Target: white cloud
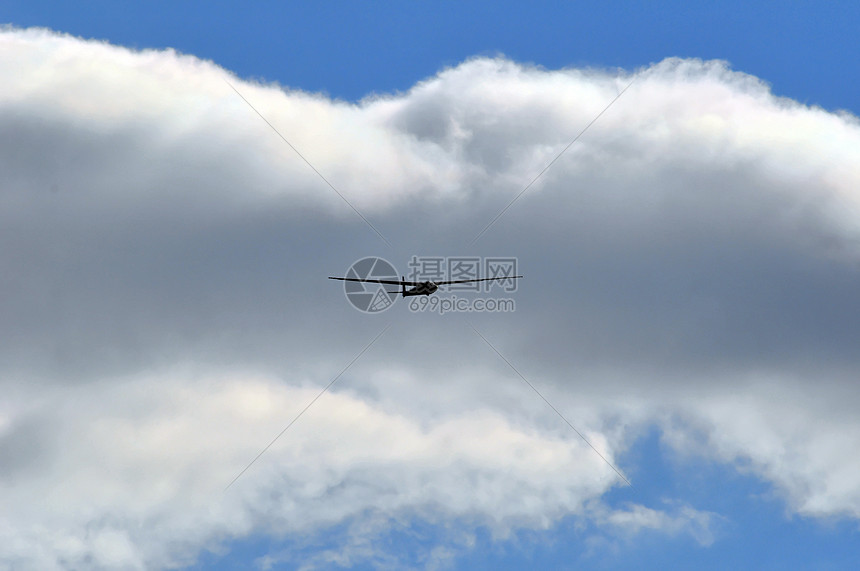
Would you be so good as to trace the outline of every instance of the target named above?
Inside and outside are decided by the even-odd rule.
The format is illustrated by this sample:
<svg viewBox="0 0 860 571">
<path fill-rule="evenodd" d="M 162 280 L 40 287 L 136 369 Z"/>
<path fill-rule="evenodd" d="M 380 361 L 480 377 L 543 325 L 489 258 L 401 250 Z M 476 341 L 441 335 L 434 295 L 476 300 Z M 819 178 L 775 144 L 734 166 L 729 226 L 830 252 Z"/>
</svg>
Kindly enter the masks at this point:
<svg viewBox="0 0 860 571">
<path fill-rule="evenodd" d="M 687 417 L 680 427 L 669 428 L 666 435 L 676 448 L 688 454 L 706 455 L 725 462 L 734 463 L 745 470 L 760 474 L 775 484 L 789 502 L 792 511 L 809 516 L 860 516 L 860 489 L 855 476 L 860 468 L 860 462 L 850 453 L 860 438 L 860 427 L 855 418 L 856 397 L 850 384 L 825 386 L 824 394 L 817 394 L 804 382 L 780 378 L 751 382 L 742 393 L 715 394 L 706 400 L 686 403 L 685 409 Z"/>
<path fill-rule="evenodd" d="M 108 568 L 174 565 L 194 555 L 200 541 L 219 536 L 241 536 L 256 528 L 279 533 L 309 533 L 374 510 L 393 518 L 421 517 L 431 521 L 455 518 L 486 526 L 502 536 L 518 526 L 548 527 L 565 514 L 578 511 L 584 498 L 599 495 L 613 484 L 612 476 L 598 458 L 586 452 L 585 445 L 512 425 L 498 413 L 481 408 L 446 419 L 429 428 L 408 417 L 390 414 L 342 393 L 329 394 L 229 491 L 223 488 L 250 461 L 254 453 L 319 391 L 247 375 L 224 379 L 208 377 L 195 380 L 180 372 L 160 376 L 111 381 L 61 391 L 37 410 L 13 422 L 19 428 L 3 435 L 6 447 L 27 443 L 49 458 L 5 474 L 6 506 L 4 516 L 17 524 L 5 532 L 4 546 L 21 542 L 27 551 L 57 550 L 58 559 L 80 567 L 90 556 Z"/>
<path fill-rule="evenodd" d="M 5 398 L 0 408 L 0 562 L 17 567 L 158 567 L 188 563 L 203 550 L 256 533 L 303 538 L 348 523 L 351 535 L 341 552 L 320 552 L 320 565 L 345 557 L 388 562 L 376 541 L 391 522 L 457 523 L 456 532 L 423 556 L 425 565 L 442 565 L 470 543 L 456 539 L 484 526 L 499 538 L 522 529 L 548 529 L 569 515 L 592 519 L 621 534 L 649 529 L 712 543 L 714 515 L 687 504 L 592 510 L 619 479 L 472 332 L 459 316 L 414 315 L 399 306 L 377 319 L 355 313 L 326 279 L 359 258 L 378 253 L 402 267 L 410 255 L 516 255 L 524 274 L 515 314 L 468 317 L 612 462 L 651 424 L 661 424 L 671 445 L 749 470 L 780 489 L 789 509 L 809 516 L 859 516 L 860 485 L 849 453 L 860 437 L 853 411 L 860 400 L 853 383 L 860 312 L 858 280 L 859 121 L 774 97 L 759 79 L 731 71 L 724 63 L 671 59 L 641 71 L 634 86 L 472 249 L 466 244 L 631 78 L 601 71 L 546 71 L 496 59 L 477 59 L 441 72 L 403 94 L 370 98 L 355 105 L 236 80 L 215 65 L 170 52 L 136 52 L 38 30 L 1 32 L 0 153 L 0 372 Z M 390 320 L 394 327 L 225 494 L 222 487 Z M 389 249 L 225 84 L 226 77 L 395 245 Z M 640 466 L 621 466 L 640 479 L 649 477 Z"/>
<path fill-rule="evenodd" d="M 690 534 L 701 546 L 709 546 L 714 542 L 716 531 L 714 527 L 719 525 L 723 519 L 717 514 L 710 512 L 697 510 L 687 505 L 683 505 L 671 511 L 657 510 L 640 505 L 632 505 L 627 509 L 622 509 L 599 514 L 596 519 L 604 525 L 617 528 L 633 535 L 646 531 L 654 531 L 671 535 Z"/>
</svg>

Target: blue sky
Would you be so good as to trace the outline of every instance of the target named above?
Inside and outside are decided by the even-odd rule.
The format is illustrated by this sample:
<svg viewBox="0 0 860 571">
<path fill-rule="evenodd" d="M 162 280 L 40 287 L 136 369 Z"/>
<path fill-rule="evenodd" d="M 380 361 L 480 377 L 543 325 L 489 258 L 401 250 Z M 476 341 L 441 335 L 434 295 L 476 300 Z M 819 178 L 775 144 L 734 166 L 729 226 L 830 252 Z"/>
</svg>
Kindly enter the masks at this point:
<svg viewBox="0 0 860 571">
<path fill-rule="evenodd" d="M 416 3 L 406 2 L 256 3 L 246 6 L 232 2 L 69 3 L 7 0 L 0 12 L 0 21 L 22 28 L 35 26 L 133 48 L 168 48 L 214 62 L 244 78 L 255 78 L 355 102 L 369 94 L 404 91 L 439 71 L 473 57 L 503 55 L 512 60 L 548 68 L 580 67 L 637 69 L 670 57 L 728 60 L 733 69 L 762 78 L 777 95 L 830 110 L 860 111 L 860 67 L 857 56 L 860 4 L 853 2 L 662 2 L 655 8 L 644 2 Z M 644 532 L 628 537 L 615 537 L 579 516 L 570 516 L 545 531 L 517 531 L 512 538 L 493 539 L 485 528 L 476 528 L 474 546 L 460 550 L 450 565 L 457 569 L 588 568 L 616 569 L 722 568 L 847 568 L 860 559 L 857 522 L 849 517 L 810 518 L 793 512 L 769 482 L 729 464 L 680 456 L 661 442 L 655 429 L 640 438 L 618 459 L 621 466 L 634 466 L 635 488 L 617 488 L 603 497 L 609 507 L 621 509 L 633 502 L 659 509 L 670 498 L 679 498 L 700 510 L 718 513 L 725 521 L 714 524 L 715 542 L 704 547 L 691 536 Z M 304 554 L 326 546 L 335 548 L 343 529 L 336 526 L 309 546 L 289 536 L 264 531 L 224 542 L 228 553 L 204 553 L 194 569 L 239 569 L 268 554 L 291 552 L 283 568 L 293 568 Z M 417 521 L 386 536 L 391 550 L 409 557 L 444 536 L 444 529 Z"/>
<path fill-rule="evenodd" d="M 753 477 L 738 474 L 734 469 L 703 461 L 681 461 L 659 444 L 656 434 L 652 433 L 639 442 L 621 465 L 634 464 L 640 467 L 635 490 L 621 489 L 610 494 L 610 505 L 622 505 L 631 501 L 658 506 L 664 498 L 684 498 L 698 507 L 725 515 L 728 519 L 717 526 L 718 540 L 705 549 L 689 536 L 667 537 L 659 533 L 647 533 L 631 538 L 607 538 L 605 544 L 595 547 L 585 540 L 601 533 L 592 526 L 583 527 L 570 517 L 549 532 L 522 532 L 515 537 L 504 541 L 493 540 L 486 532 L 479 532 L 475 546 L 457 559 L 454 569 L 501 569 L 510 570 L 532 568 L 555 569 L 662 569 L 673 568 L 696 569 L 848 569 L 857 561 L 859 532 L 855 521 L 843 519 L 815 520 L 788 514 L 782 501 L 775 497 L 770 486 Z M 302 554 L 314 550 L 287 541 L 260 538 L 233 543 L 227 556 L 205 555 L 193 569 L 235 569 L 270 553 L 294 550 L 289 568 L 302 559 Z M 409 534 L 401 530 L 392 533 L 391 543 L 406 552 L 440 537 L 432 527 L 420 526 Z M 373 569 L 373 565 L 361 565 L 361 569 Z"/>
<path fill-rule="evenodd" d="M 658 506 L 665 497 L 682 497 L 703 509 L 712 510 L 730 518 L 718 526 L 718 541 L 706 549 L 688 536 L 667 538 L 657 533 L 622 539 L 607 539 L 605 545 L 595 548 L 584 541 L 600 531 L 591 526 L 579 527 L 575 518 L 569 518 L 549 532 L 523 532 L 513 539 L 496 542 L 485 533 L 479 533 L 475 546 L 457 559 L 456 569 L 499 569 L 510 570 L 531 568 L 554 569 L 662 569 L 673 568 L 696 569 L 850 569 L 857 560 L 860 535 L 855 521 L 837 519 L 821 521 L 788 515 L 781 501 L 774 497 L 770 486 L 753 477 L 740 475 L 733 469 L 706 462 L 679 461 L 661 445 L 653 432 L 639 442 L 622 464 L 634 464 L 641 467 L 635 491 L 617 490 L 611 494 L 610 503 L 620 505 L 630 500 Z M 193 569 L 235 569 L 269 553 L 295 549 L 294 558 L 300 562 L 304 548 L 291 543 L 263 538 L 236 542 L 226 557 L 207 555 Z M 413 534 L 393 532 L 391 542 L 407 552 L 417 544 L 432 542 L 436 536 L 432 527 L 422 526 Z M 369 564 L 361 569 L 373 569 Z"/>
<path fill-rule="evenodd" d="M 327 92 L 332 96 L 354 100 L 373 92 L 403 90 L 440 70 L 474 56 L 503 54 L 519 62 L 531 62 L 547 67 L 584 66 L 637 68 L 672 56 L 727 60 L 737 69 L 769 81 L 777 94 L 830 109 L 860 107 L 860 73 L 853 57 L 860 7 L 854 2 L 775 1 L 747 2 L 549 2 L 517 3 L 475 2 L 464 3 L 356 2 L 299 3 L 257 2 L 247 5 L 231 2 L 88 2 L 74 6 L 59 2 L 9 0 L 3 10 L 3 20 L 18 26 L 41 26 L 136 48 L 173 48 L 214 62 L 243 76 L 277 81 L 290 87 Z"/>
</svg>

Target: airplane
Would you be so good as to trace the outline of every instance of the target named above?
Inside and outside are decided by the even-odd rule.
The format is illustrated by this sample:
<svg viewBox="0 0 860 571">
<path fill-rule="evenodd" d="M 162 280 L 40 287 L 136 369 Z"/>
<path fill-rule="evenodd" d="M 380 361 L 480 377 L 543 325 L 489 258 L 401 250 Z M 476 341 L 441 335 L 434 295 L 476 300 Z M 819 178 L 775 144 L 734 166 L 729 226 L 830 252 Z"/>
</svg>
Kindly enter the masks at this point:
<svg viewBox="0 0 860 571">
<path fill-rule="evenodd" d="M 388 285 L 398 285 L 402 287 L 401 292 L 385 292 L 391 294 L 401 293 L 403 297 L 416 296 L 423 295 L 428 296 L 436 292 L 439 286 L 453 284 L 487 281 L 494 281 L 512 279 L 518 279 L 524 276 L 519 276 L 503 276 L 491 278 L 446 281 L 440 282 L 426 281 L 422 282 L 406 281 L 403 275 L 401 281 L 394 280 L 372 279 L 337 277 L 329 277 L 328 279 L 344 281 L 377 283 Z M 409 291 L 405 288 L 410 285 Z"/>
</svg>

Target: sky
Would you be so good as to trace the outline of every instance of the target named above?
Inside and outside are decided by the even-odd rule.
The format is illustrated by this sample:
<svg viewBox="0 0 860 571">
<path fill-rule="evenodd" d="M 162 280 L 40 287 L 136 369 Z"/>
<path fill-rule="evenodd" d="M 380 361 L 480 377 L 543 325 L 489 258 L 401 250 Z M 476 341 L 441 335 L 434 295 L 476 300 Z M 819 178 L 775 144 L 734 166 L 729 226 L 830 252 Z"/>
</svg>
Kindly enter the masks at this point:
<svg viewBox="0 0 860 571">
<path fill-rule="evenodd" d="M 860 107 L 855 34 L 860 18 L 856 3 L 700 3 L 500 4 L 331 3 L 304 7 L 267 3 L 67 3 L 10 1 L 0 14 L 0 383 L 0 569 L 198 569 L 847 568 L 858 559 L 860 504 L 858 341 L 860 337 Z M 405 275 L 413 258 L 514 258 L 523 277 L 514 291 L 438 292 L 425 306 L 402 299 L 378 314 L 356 311 L 341 284 L 328 281 L 368 255 L 382 257 Z M 438 311 L 431 300 L 513 300 L 514 311 Z"/>
</svg>

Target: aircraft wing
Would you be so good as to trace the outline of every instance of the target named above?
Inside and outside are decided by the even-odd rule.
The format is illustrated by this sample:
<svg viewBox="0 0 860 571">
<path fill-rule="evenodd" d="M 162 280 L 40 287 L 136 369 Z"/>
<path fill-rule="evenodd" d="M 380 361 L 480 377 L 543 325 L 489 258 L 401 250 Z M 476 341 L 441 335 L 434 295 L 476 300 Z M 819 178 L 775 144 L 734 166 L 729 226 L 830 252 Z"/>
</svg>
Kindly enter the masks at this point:
<svg viewBox="0 0 860 571">
<path fill-rule="evenodd" d="M 485 278 L 475 279 L 435 282 L 436 285 L 444 285 L 461 283 L 465 283 L 485 281 L 505 280 L 510 279 L 516 279 L 524 277 L 522 276 L 499 276 L 501 277 Z"/>
<path fill-rule="evenodd" d="M 422 282 L 391 280 L 373 279 L 334 277 L 330 277 L 327 279 L 358 282 L 366 282 L 393 285 L 418 286 L 424 284 Z M 496 281 L 521 278 L 524 276 L 502 276 L 498 277 L 462 280 L 445 281 L 441 282 L 433 282 L 437 285 L 442 285 L 477 282 L 484 281 Z"/>
<path fill-rule="evenodd" d="M 329 277 L 329 279 L 339 280 L 343 281 L 364 282 L 376 283 L 385 284 L 395 285 L 416 286 L 420 285 L 420 282 L 405 281 L 393 280 L 371 279 L 352 278 L 336 277 Z"/>
</svg>

